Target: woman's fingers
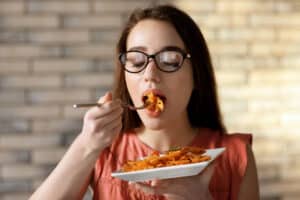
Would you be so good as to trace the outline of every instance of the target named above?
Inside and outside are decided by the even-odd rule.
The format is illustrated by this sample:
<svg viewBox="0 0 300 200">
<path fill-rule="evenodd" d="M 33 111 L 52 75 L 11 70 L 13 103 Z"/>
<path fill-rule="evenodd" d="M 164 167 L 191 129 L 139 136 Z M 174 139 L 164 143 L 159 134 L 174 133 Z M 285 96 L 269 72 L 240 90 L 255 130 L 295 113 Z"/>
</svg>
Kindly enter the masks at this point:
<svg viewBox="0 0 300 200">
<path fill-rule="evenodd" d="M 120 108 L 113 110 L 108 114 L 104 117 L 97 118 L 95 119 L 95 123 L 99 126 L 104 127 L 108 124 L 112 122 L 117 119 L 121 120 L 122 115 L 123 111 L 123 108 Z"/>
<path fill-rule="evenodd" d="M 112 93 L 110 92 L 106 92 L 106 94 L 99 99 L 97 103 L 103 104 L 104 103 L 112 100 Z"/>
<path fill-rule="evenodd" d="M 209 193 L 209 189 L 208 191 L 210 181 L 214 171 L 215 164 L 211 163 L 207 168 L 198 175 L 189 177 L 185 177 L 173 179 L 159 180 L 155 180 L 151 181 L 150 186 L 149 184 L 141 183 L 142 182 L 133 183 L 132 185 L 138 189 L 142 190 L 144 193 L 151 194 L 163 195 L 169 199 L 176 200 L 182 199 L 184 197 L 190 197 L 194 193 L 198 193 L 194 191 L 201 191 L 201 193 Z M 210 196 L 209 194 L 205 194 L 206 196 Z M 190 192 L 186 189 L 192 190 Z"/>
<path fill-rule="evenodd" d="M 133 182 L 128 183 L 137 189 L 142 191 L 147 194 L 155 194 L 159 195 L 161 194 L 160 192 L 160 188 L 158 187 L 154 187 L 147 184 L 146 183 L 138 182 L 133 183 Z"/>
</svg>

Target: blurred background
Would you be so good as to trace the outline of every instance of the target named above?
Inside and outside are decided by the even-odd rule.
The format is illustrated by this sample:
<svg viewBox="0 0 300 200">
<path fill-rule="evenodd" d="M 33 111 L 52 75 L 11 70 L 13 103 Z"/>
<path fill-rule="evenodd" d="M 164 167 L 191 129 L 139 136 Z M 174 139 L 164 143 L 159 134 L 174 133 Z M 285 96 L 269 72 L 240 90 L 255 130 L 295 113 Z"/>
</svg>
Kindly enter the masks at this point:
<svg viewBox="0 0 300 200">
<path fill-rule="evenodd" d="M 0 200 L 26 200 L 32 192 L 45 178 L 57 163 L 75 137 L 81 130 L 84 109 L 76 110 L 72 108 L 73 103 L 92 102 L 109 90 L 113 81 L 114 55 L 115 45 L 125 19 L 134 8 L 155 4 L 172 3 L 190 14 L 200 27 L 208 43 L 216 71 L 221 103 L 226 124 L 230 132 L 251 132 L 254 136 L 253 147 L 258 168 L 261 200 L 286 200 L 299 199 L 300 193 L 300 24 L 300 0 L 165 0 L 159 1 L 149 0 L 0 0 Z M 91 199 L 88 193 L 85 199 Z"/>
</svg>

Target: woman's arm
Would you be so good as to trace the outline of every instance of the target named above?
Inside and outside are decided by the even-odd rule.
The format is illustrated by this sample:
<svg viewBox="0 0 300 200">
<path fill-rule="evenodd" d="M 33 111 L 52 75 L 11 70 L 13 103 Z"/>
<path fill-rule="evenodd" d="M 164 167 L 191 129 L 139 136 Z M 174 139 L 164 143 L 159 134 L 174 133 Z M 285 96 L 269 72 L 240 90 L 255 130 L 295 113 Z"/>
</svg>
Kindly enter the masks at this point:
<svg viewBox="0 0 300 200">
<path fill-rule="evenodd" d="M 36 200 L 43 199 L 47 200 L 54 199 L 78 199 L 84 185 L 92 171 L 94 164 L 97 160 L 98 154 L 95 152 L 86 153 L 84 147 L 81 143 L 80 138 L 83 135 L 79 135 L 75 140 L 61 161 L 45 181 L 32 196 L 29 200 Z"/>
<path fill-rule="evenodd" d="M 246 200 L 258 200 L 259 198 L 259 186 L 258 182 L 257 171 L 254 156 L 250 146 L 248 144 L 247 147 L 247 152 L 248 162 L 244 178 L 241 184 L 239 195 L 239 198 L 237 199 Z"/>
<path fill-rule="evenodd" d="M 100 107 L 96 107 L 92 108 L 85 114 L 82 132 L 76 138 L 58 165 L 44 182 L 35 192 L 31 197 L 30 200 L 47 200 L 76 199 L 81 198 L 86 189 L 95 163 L 99 155 L 103 149 L 110 145 L 115 136 L 120 132 L 122 126 L 121 115 L 123 110 L 119 101 L 112 101 L 111 94 L 107 94 L 98 102 L 104 104 Z"/>
</svg>

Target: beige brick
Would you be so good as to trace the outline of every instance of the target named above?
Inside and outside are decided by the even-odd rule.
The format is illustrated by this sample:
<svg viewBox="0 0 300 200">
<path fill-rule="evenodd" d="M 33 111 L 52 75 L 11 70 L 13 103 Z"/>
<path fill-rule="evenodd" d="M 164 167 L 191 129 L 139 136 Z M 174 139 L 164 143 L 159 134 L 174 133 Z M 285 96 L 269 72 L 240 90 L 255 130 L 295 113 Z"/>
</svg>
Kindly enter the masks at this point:
<svg viewBox="0 0 300 200">
<path fill-rule="evenodd" d="M 68 119 L 75 120 L 83 120 L 84 114 L 87 112 L 88 108 L 75 109 L 69 106 L 65 106 L 63 110 L 63 117 Z"/>
<path fill-rule="evenodd" d="M 44 176 L 45 172 L 42 168 L 31 165 L 23 164 L 12 164 L 8 165 L 2 165 L 1 170 L 1 176 L 4 180 L 7 179 L 30 179 L 37 178 L 43 176 Z"/>
<path fill-rule="evenodd" d="M 2 133 L 7 132 L 24 133 L 28 132 L 30 128 L 30 122 L 28 120 L 16 119 L 8 119 L 4 120 L 0 120 L 0 124 L 1 130 Z"/>
<path fill-rule="evenodd" d="M 300 53 L 300 47 L 297 43 L 289 42 L 291 43 L 283 42 L 279 42 L 275 43 L 269 43 L 271 44 L 265 43 L 264 44 L 260 43 L 261 44 L 256 43 L 251 46 L 250 47 L 250 54 L 256 56 L 271 56 L 269 55 L 276 56 L 281 56 L 292 55 L 296 55 Z"/>
<path fill-rule="evenodd" d="M 216 40 L 216 31 L 212 28 L 204 28 L 202 29 L 201 30 L 201 31 L 206 41 L 210 41 L 212 42 Z"/>
<path fill-rule="evenodd" d="M 215 2 L 213 1 L 201 1 L 187 0 L 183 1 L 179 0 L 176 0 L 172 2 L 174 5 L 193 15 L 193 12 L 199 13 L 200 11 L 201 13 L 208 12 L 213 12 L 215 9 Z"/>
<path fill-rule="evenodd" d="M 25 104 L 25 92 L 23 91 L 17 91 L 5 90 L 1 90 L 0 93 L 0 104 L 4 105 L 13 104 Z"/>
<path fill-rule="evenodd" d="M 249 94 L 249 87 L 246 85 L 237 84 L 231 85 L 225 85 L 219 84 L 218 91 L 218 93 L 222 101 L 227 101 L 231 102 L 233 100 L 240 100 L 238 101 L 248 100 L 248 99 L 251 94 Z"/>
<path fill-rule="evenodd" d="M 237 27 L 244 26 L 242 27 L 249 26 L 249 19 L 247 18 L 250 18 L 246 15 L 240 14 L 236 14 L 232 15 L 230 19 L 231 21 L 231 26 L 235 26 Z"/>
<path fill-rule="evenodd" d="M 282 181 L 266 183 L 265 184 L 260 186 L 262 188 L 260 189 L 262 197 L 274 195 L 276 195 L 280 196 L 286 194 L 286 195 L 291 194 L 297 194 L 299 190 L 300 186 L 300 184 L 298 180 L 296 181 Z"/>
<path fill-rule="evenodd" d="M 75 120 L 59 118 L 55 118 L 55 119 L 48 120 L 44 120 L 38 119 L 33 120 L 32 128 L 32 132 L 37 133 L 59 133 L 57 134 L 63 133 L 61 134 L 70 133 L 79 133 L 81 130 L 82 123 L 83 123 L 81 119 L 79 120 Z M 72 111 L 75 113 L 75 112 L 79 112 L 78 111 L 73 109 Z M 69 106 L 70 110 L 72 106 Z"/>
<path fill-rule="evenodd" d="M 3 16 L 1 20 L 0 28 L 57 28 L 59 25 L 59 20 L 58 16 L 48 15 L 36 15 L 16 16 L 11 16 L 5 15 L 7 16 Z"/>
<path fill-rule="evenodd" d="M 232 21 L 232 16 L 226 15 L 218 15 L 212 14 L 214 15 L 208 15 L 210 16 L 204 15 L 194 15 L 192 16 L 193 18 L 200 28 L 200 29 L 208 27 L 209 28 L 219 28 L 228 27 L 231 25 Z"/>
<path fill-rule="evenodd" d="M 71 59 L 63 58 L 65 59 L 37 59 L 33 61 L 33 72 L 36 73 L 48 73 L 46 74 L 53 73 L 76 73 L 81 72 L 88 71 L 93 68 L 93 64 L 92 61 L 84 59 L 79 59 L 75 58 Z"/>
<path fill-rule="evenodd" d="M 269 98 L 267 99 L 258 99 L 249 101 L 249 112 L 256 112 L 260 113 L 269 112 L 278 112 L 282 110 L 282 103 L 281 98 L 279 99 L 273 98 Z M 286 101 L 285 110 L 288 110 L 293 109 L 289 103 L 287 102 Z"/>
<path fill-rule="evenodd" d="M 70 105 L 77 102 L 89 102 L 91 99 L 91 93 L 87 90 L 82 91 L 78 90 L 70 89 L 62 89 L 58 90 L 33 90 L 29 91 L 28 96 L 28 98 L 29 102 L 35 105 L 38 104 L 70 104 Z"/>
<path fill-rule="evenodd" d="M 96 0 L 94 1 L 94 5 L 93 7 L 96 13 L 99 13 L 114 12 L 118 14 L 122 13 L 123 12 L 130 12 L 138 8 L 143 8 L 149 4 L 150 4 L 150 2 L 144 1 L 119 1 L 121 0 L 115 1 L 110 1 Z"/>
<path fill-rule="evenodd" d="M 222 105 L 222 111 L 225 113 L 243 113 L 248 111 L 248 106 L 246 101 L 233 101 L 233 100 L 229 102 L 223 102 Z"/>
<path fill-rule="evenodd" d="M 46 119 L 48 118 L 59 117 L 60 113 L 60 110 L 58 106 L 35 106 L 27 105 L 22 106 L 18 105 L 19 106 L 10 106 L 0 107 L 0 119 L 24 119 L 41 118 Z"/>
<path fill-rule="evenodd" d="M 283 93 L 283 86 L 278 86 L 274 87 L 273 85 L 257 84 L 259 85 L 249 85 L 247 89 L 248 93 L 249 100 L 250 99 L 263 99 L 278 98 L 282 97 Z"/>
<path fill-rule="evenodd" d="M 298 109 L 293 111 L 287 111 L 283 113 L 280 117 L 281 117 L 281 124 L 286 127 L 289 128 L 287 127 L 295 126 L 299 128 L 300 116 L 299 112 L 299 108 L 300 106 L 298 106 Z M 299 132 L 298 130 L 297 132 Z"/>
<path fill-rule="evenodd" d="M 280 157 L 277 155 L 273 156 L 256 156 L 256 163 L 259 163 L 261 165 L 282 165 L 283 161 L 284 163 L 283 157 Z M 253 148 L 255 155 L 259 155 L 259 154 L 255 152 L 255 148 L 254 149 Z"/>
<path fill-rule="evenodd" d="M 289 84 L 287 85 L 283 85 L 279 88 L 282 90 L 282 94 L 283 98 L 295 97 L 297 100 L 300 95 L 300 89 L 299 84 Z"/>
<path fill-rule="evenodd" d="M 294 194 L 285 194 L 285 196 L 283 196 L 282 200 L 298 200 L 299 199 L 299 195 L 296 193 Z"/>
<path fill-rule="evenodd" d="M 214 42 L 209 44 L 209 48 L 211 53 L 217 55 L 223 56 L 228 55 L 235 55 L 239 56 L 246 55 L 248 50 L 248 48 L 246 44 L 244 43 L 236 43 L 224 42 L 222 43 L 218 42 Z"/>
<path fill-rule="evenodd" d="M 264 165 L 260 166 L 259 163 L 257 163 L 258 173 L 259 182 L 268 181 L 274 181 L 278 180 L 279 176 L 279 167 L 276 165 Z"/>
<path fill-rule="evenodd" d="M 36 88 L 34 89 L 43 88 L 56 88 L 62 86 L 62 78 L 58 76 L 52 75 L 46 76 L 48 75 L 39 75 L 21 76 L 16 75 L 12 76 L 7 76 L 2 78 L 1 83 L 3 88 L 14 88 L 18 89 L 31 88 Z"/>
<path fill-rule="evenodd" d="M 66 152 L 66 148 L 57 148 L 55 149 L 48 149 L 34 150 L 32 153 L 32 163 L 35 164 L 57 164 L 61 159 L 65 153 Z"/>
<path fill-rule="evenodd" d="M 270 69 L 263 70 L 258 69 L 258 70 L 251 71 L 249 74 L 249 83 L 252 84 L 256 85 L 257 84 L 281 84 L 286 83 L 284 84 L 300 83 L 300 81 L 299 77 L 300 71 L 298 70 L 278 69 L 274 69 L 270 70 Z"/>
<path fill-rule="evenodd" d="M 0 61 L 0 74 L 21 74 L 28 73 L 29 71 L 29 66 L 28 62 L 24 61 L 20 61 L 10 60 L 5 59 Z"/>
<path fill-rule="evenodd" d="M 0 155 L 0 163 L 1 165 L 7 163 L 5 164 L 12 163 L 17 163 L 24 162 L 28 162 L 30 158 L 30 154 L 29 151 L 11 151 L 1 150 Z"/>
<path fill-rule="evenodd" d="M 246 112 L 242 113 L 225 113 L 224 117 L 226 125 L 231 128 L 230 129 L 230 130 L 235 131 L 241 130 L 243 132 L 247 131 L 248 132 L 253 132 L 255 133 L 264 131 L 260 135 L 276 137 L 277 135 L 281 135 L 284 133 L 280 130 L 277 131 L 279 132 L 271 131 L 273 130 L 269 128 L 279 126 L 280 121 L 280 117 L 278 116 L 274 113 L 267 113 L 261 114 Z"/>
<path fill-rule="evenodd" d="M 282 27 L 280 28 L 287 27 L 291 27 L 298 26 L 300 25 L 300 21 L 299 20 L 300 14 L 298 13 L 281 13 L 276 15 L 266 14 L 262 14 L 254 13 L 256 14 L 252 14 L 250 18 L 250 24 L 254 27 L 260 26 L 267 27 Z"/>
<path fill-rule="evenodd" d="M 234 73 L 231 72 L 233 71 L 227 70 L 217 70 L 216 73 L 216 78 L 219 86 L 220 85 L 226 85 L 241 84 L 245 84 L 247 80 L 247 76 L 246 72 L 242 70 L 238 70 Z"/>
<path fill-rule="evenodd" d="M 250 42 L 255 40 L 256 41 L 261 41 L 259 40 L 266 41 L 274 41 L 275 39 L 275 31 L 271 29 L 264 29 L 262 28 L 258 29 L 240 28 L 238 27 L 233 29 L 231 28 L 224 28 L 217 32 L 217 39 L 219 39 L 222 41 L 244 41 L 242 42 L 248 41 Z"/>
<path fill-rule="evenodd" d="M 12 45 L 1 45 L 0 48 L 0 58 L 12 59 L 17 58 L 26 59 L 24 58 L 44 57 L 49 57 L 58 56 L 62 54 L 61 50 L 59 47 L 51 46 L 41 46 L 31 45 L 19 44 L 16 44 Z"/>
<path fill-rule="evenodd" d="M 106 44 L 112 45 L 110 44 L 115 44 L 118 40 L 119 34 L 120 36 L 119 29 L 98 29 L 93 31 L 91 31 L 91 42 L 96 42 L 98 43 L 108 45 Z"/>
<path fill-rule="evenodd" d="M 61 30 L 57 31 L 38 31 L 30 32 L 29 35 L 29 41 L 33 43 L 50 44 L 78 44 L 87 43 L 89 40 L 89 32 L 85 30 L 81 31 L 77 30 Z"/>
<path fill-rule="evenodd" d="M 26 31 L 16 30 L 9 30 L 5 29 L 0 32 L 0 42 L 3 43 L 23 43 L 27 42 L 27 35 Z"/>
<path fill-rule="evenodd" d="M 297 9 L 297 0 L 291 1 L 287 1 L 281 0 L 279 1 L 275 1 L 275 11 L 280 12 L 289 12 L 287 13 L 294 11 L 292 10 Z M 298 9 L 299 7 L 299 2 L 298 4 Z"/>
<path fill-rule="evenodd" d="M 300 42 L 300 30 L 298 29 L 283 29 L 278 31 L 279 40 L 285 41 L 289 41 Z"/>
<path fill-rule="evenodd" d="M 28 12 L 33 13 L 57 13 L 62 14 L 75 13 L 84 14 L 88 13 L 89 9 L 89 1 L 59 1 L 55 0 L 49 1 L 51 0 L 45 1 L 29 0 L 28 5 L 27 3 L 28 8 Z"/>
<path fill-rule="evenodd" d="M 31 187 L 29 181 L 19 180 L 6 180 L 1 182 L 0 183 L 0 188 L 1 194 L 21 193 L 30 191 Z"/>
<path fill-rule="evenodd" d="M 0 4 L 0 13 L 3 14 L 20 14 L 24 12 L 24 1 L 22 0 L 11 0 L 9 1 L 1 1 Z"/>
<path fill-rule="evenodd" d="M 30 192 L 26 193 L 11 193 L 0 195 L 1 199 L 2 200 L 20 200 L 29 199 L 29 197 L 30 197 L 32 193 L 28 193 Z"/>
<path fill-rule="evenodd" d="M 254 68 L 274 68 L 284 65 L 280 63 L 280 59 L 270 56 L 272 55 L 266 56 L 255 57 L 247 56 L 238 56 L 222 55 L 224 56 L 219 56 L 217 57 L 218 61 L 214 66 L 221 69 L 232 70 L 238 69 L 251 70 Z M 288 63 L 293 62 L 292 60 L 288 61 L 284 59 L 284 61 L 281 61 L 282 62 Z M 216 58 L 212 58 L 215 59 L 216 61 Z"/>
<path fill-rule="evenodd" d="M 1 134 L 0 137 L 0 147 L 1 149 L 12 150 L 29 150 L 47 148 L 56 148 L 60 146 L 61 140 L 60 135 L 56 134 L 21 134 L 23 135 L 17 134 L 11 134 L 5 133 L 7 134 Z"/>
<path fill-rule="evenodd" d="M 108 87 L 112 86 L 113 82 L 113 75 L 109 73 L 101 73 L 97 74 L 93 73 L 95 74 L 90 74 L 72 75 L 66 75 L 65 80 L 65 85 L 68 87 L 95 87 L 93 88 L 102 87 Z"/>
<path fill-rule="evenodd" d="M 274 8 L 274 4 L 272 1 L 260 2 L 262 1 L 243 0 L 244 1 L 232 0 L 224 0 L 216 2 L 216 8 L 217 12 L 219 12 L 224 13 L 222 12 L 229 13 L 238 13 L 247 14 L 255 12 L 256 13 L 262 12 L 263 13 L 269 13 L 273 12 Z"/>
<path fill-rule="evenodd" d="M 109 58 L 107 57 L 113 58 L 114 52 L 115 54 L 114 48 L 110 45 L 108 46 L 107 44 L 106 46 L 102 45 L 81 45 L 79 46 L 68 47 L 66 48 L 65 49 L 66 56 L 80 58 Z"/>
<path fill-rule="evenodd" d="M 77 16 L 71 15 L 73 16 L 67 16 L 63 18 L 63 23 L 64 27 L 69 28 L 120 28 L 121 24 L 122 26 L 121 16 L 119 15 L 106 15 L 82 16 Z"/>
<path fill-rule="evenodd" d="M 255 151 L 256 155 L 264 155 L 264 157 L 271 156 L 273 156 L 285 154 L 287 153 L 285 150 L 285 145 L 282 141 L 282 139 L 280 140 L 279 138 L 278 140 L 272 139 L 269 138 L 268 140 L 262 139 L 256 139 L 254 144 L 255 148 Z"/>
<path fill-rule="evenodd" d="M 281 61 L 280 66 L 288 68 L 298 68 L 300 65 L 300 57 L 297 55 L 290 55 L 283 57 L 280 61 L 280 63 Z"/>
</svg>

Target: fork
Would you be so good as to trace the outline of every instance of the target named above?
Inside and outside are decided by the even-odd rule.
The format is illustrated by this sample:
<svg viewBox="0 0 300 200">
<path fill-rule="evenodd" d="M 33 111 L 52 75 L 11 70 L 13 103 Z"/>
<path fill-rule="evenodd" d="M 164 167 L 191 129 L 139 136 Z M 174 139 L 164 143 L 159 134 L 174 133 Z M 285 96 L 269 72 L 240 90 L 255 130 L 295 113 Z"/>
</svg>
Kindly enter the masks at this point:
<svg viewBox="0 0 300 200">
<path fill-rule="evenodd" d="M 103 104 L 99 103 L 84 103 L 82 104 L 74 104 L 73 107 L 74 108 L 92 107 L 95 106 L 101 107 Z M 147 104 L 146 103 L 140 106 L 135 107 L 135 106 L 127 104 L 128 103 L 121 103 L 121 106 L 127 108 L 131 110 L 136 110 L 143 109 L 147 107 Z"/>
</svg>

